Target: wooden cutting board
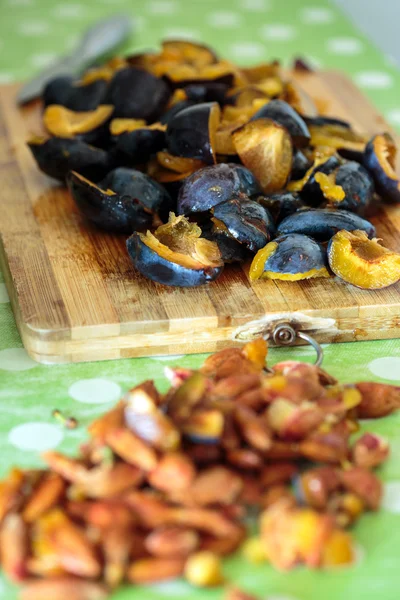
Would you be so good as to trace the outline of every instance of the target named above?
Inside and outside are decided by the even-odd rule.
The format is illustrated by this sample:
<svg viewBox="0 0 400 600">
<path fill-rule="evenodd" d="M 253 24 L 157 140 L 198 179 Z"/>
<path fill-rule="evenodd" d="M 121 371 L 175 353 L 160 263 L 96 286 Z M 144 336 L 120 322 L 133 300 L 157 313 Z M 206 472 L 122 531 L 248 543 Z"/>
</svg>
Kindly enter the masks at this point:
<svg viewBox="0 0 400 600">
<path fill-rule="evenodd" d="M 26 349 L 33 358 L 44 363 L 75 362 L 166 354 L 212 352 L 236 340 L 250 337 L 271 327 L 271 322 L 293 319 L 322 342 L 349 341 L 400 337 L 400 284 L 378 291 L 363 291 L 333 279 L 318 279 L 294 283 L 273 281 L 248 282 L 248 266 L 228 266 L 219 280 L 209 285 L 192 289 L 168 288 L 145 279 L 133 269 L 125 248 L 125 237 L 102 233 L 86 223 L 77 212 L 67 191 L 39 172 L 25 144 L 29 135 L 40 131 L 40 104 L 19 111 L 14 102 L 16 86 L 0 87 L 0 258 L 18 327 Z M 315 74 L 294 74 L 295 79 L 323 106 L 325 114 L 348 119 L 358 131 L 372 134 L 389 128 L 373 107 L 344 75 L 332 71 Z M 373 220 L 379 234 L 389 248 L 400 251 L 400 207 L 386 206 Z"/>
</svg>

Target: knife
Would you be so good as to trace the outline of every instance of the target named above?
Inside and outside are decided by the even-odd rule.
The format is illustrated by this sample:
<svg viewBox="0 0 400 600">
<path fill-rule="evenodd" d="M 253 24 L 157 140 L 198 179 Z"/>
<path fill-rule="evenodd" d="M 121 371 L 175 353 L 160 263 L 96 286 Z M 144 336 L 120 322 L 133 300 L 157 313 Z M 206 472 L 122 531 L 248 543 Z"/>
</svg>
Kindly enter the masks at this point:
<svg viewBox="0 0 400 600">
<path fill-rule="evenodd" d="M 132 30 L 132 21 L 128 15 L 116 15 L 109 18 L 99 21 L 86 31 L 83 37 L 72 54 L 60 58 L 22 87 L 17 96 L 17 100 L 18 104 L 22 105 L 39 96 L 40 96 L 45 86 L 52 78 L 62 75 L 79 75 L 83 70 L 92 65 L 101 57 L 111 52 L 124 41 L 128 38 Z"/>
</svg>

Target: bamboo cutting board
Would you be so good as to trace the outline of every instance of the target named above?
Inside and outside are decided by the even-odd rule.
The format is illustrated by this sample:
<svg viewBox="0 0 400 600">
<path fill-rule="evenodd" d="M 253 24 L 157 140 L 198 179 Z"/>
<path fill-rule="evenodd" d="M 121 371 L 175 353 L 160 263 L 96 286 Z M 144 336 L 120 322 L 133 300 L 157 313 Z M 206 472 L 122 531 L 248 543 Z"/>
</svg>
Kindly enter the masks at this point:
<svg viewBox="0 0 400 600">
<path fill-rule="evenodd" d="M 29 135 L 40 131 L 40 108 L 39 104 L 21 111 L 15 105 L 16 86 L 0 87 L 0 258 L 18 327 L 26 349 L 33 358 L 44 363 L 73 362 L 155 355 L 213 351 L 266 330 L 279 321 L 293 319 L 322 342 L 349 341 L 400 337 L 400 284 L 380 291 L 363 291 L 333 279 L 318 279 L 300 282 L 261 281 L 250 284 L 247 274 L 248 266 L 228 266 L 219 280 L 209 285 L 192 289 L 168 288 L 147 280 L 133 269 L 125 248 L 125 237 L 106 234 L 87 224 L 78 213 L 67 191 L 39 172 L 25 144 Z M 333 71 L 315 74 L 295 73 L 294 77 L 324 108 L 325 114 L 349 120 L 358 131 L 372 134 L 389 128 L 377 112 L 345 76 Z M 388 247 L 400 252 L 400 207 L 386 206 L 373 220 L 378 232 Z"/>
</svg>

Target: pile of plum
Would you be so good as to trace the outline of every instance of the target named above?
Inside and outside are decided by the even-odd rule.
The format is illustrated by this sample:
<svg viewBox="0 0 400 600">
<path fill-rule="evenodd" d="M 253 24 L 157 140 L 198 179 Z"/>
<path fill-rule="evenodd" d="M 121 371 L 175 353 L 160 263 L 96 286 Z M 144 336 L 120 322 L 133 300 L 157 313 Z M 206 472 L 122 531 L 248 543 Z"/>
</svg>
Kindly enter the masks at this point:
<svg viewBox="0 0 400 600">
<path fill-rule="evenodd" d="M 101 66 L 89 70 L 78 80 L 58 76 L 45 87 L 43 123 L 49 136 L 36 136 L 27 143 L 41 171 L 67 184 L 75 203 L 85 218 L 109 233 L 128 234 L 127 250 L 137 271 L 156 282 L 174 286 L 198 286 L 219 278 L 226 263 L 242 262 L 250 280 L 271 279 L 294 281 L 334 275 L 360 288 L 375 289 L 390 285 L 400 280 L 400 255 L 382 246 L 375 238 L 375 228 L 368 219 L 381 201 L 400 203 L 400 183 L 395 170 L 396 147 L 389 133 L 376 134 L 371 140 L 353 130 L 348 122 L 320 114 L 309 96 L 283 77 L 276 61 L 244 69 L 218 57 L 209 47 L 186 41 L 165 41 L 160 51 L 113 59 Z"/>
</svg>

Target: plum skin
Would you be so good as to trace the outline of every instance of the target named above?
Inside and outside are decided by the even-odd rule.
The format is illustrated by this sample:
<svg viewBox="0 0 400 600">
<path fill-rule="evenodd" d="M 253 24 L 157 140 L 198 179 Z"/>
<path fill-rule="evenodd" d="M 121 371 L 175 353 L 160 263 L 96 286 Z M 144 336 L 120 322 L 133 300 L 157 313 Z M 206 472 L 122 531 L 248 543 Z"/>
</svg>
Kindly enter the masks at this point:
<svg viewBox="0 0 400 600">
<path fill-rule="evenodd" d="M 293 233 L 303 234 L 322 242 L 327 241 L 340 230 L 354 231 L 355 230 L 362 230 L 366 232 L 369 237 L 374 237 L 376 232 L 374 226 L 368 221 L 356 214 L 345 210 L 327 209 L 302 209 L 287 217 L 277 226 L 277 235 Z"/>
<path fill-rule="evenodd" d="M 394 143 L 390 136 L 386 134 L 378 134 L 371 139 L 366 146 L 363 159 L 363 164 L 372 176 L 375 182 L 377 188 L 381 196 L 386 200 L 393 203 L 400 203 L 400 180 L 392 166 L 390 157 L 394 163 L 396 154 Z M 388 151 L 389 157 L 385 155 L 385 150 Z"/>
<path fill-rule="evenodd" d="M 78 208 L 84 216 L 98 227 L 110 232 L 131 234 L 135 230 L 142 230 L 151 226 L 153 215 L 160 209 L 162 205 L 170 202 L 169 196 L 162 186 L 140 171 L 120 167 L 112 171 L 96 186 L 75 172 L 71 172 L 67 177 L 67 181 L 70 192 Z M 107 193 L 107 190 L 112 190 L 113 194 Z"/>
<path fill-rule="evenodd" d="M 232 236 L 247 247 L 250 251 L 255 252 L 266 245 L 275 234 L 275 226 L 271 215 L 268 210 L 261 205 L 254 201 L 247 199 L 233 199 L 217 205 L 213 210 L 214 217 L 224 224 Z"/>
<path fill-rule="evenodd" d="M 139 234 L 136 232 L 126 241 L 127 250 L 132 261 L 137 270 L 148 279 L 167 286 L 184 287 L 196 287 L 213 281 L 219 277 L 223 270 L 223 266 L 217 267 L 205 267 L 201 269 L 193 269 L 187 268 L 167 260 L 158 254 L 151 248 L 144 243 Z"/>
<path fill-rule="evenodd" d="M 88 144 L 78 139 L 53 137 L 39 143 L 34 140 L 27 143 L 38 165 L 39 169 L 47 175 L 59 181 L 64 182 L 67 176 L 70 171 L 77 171 L 89 179 L 97 181 L 106 175 L 114 167 L 112 155 L 104 150 Z"/>
<path fill-rule="evenodd" d="M 317 277 L 330 277 L 327 268 L 327 258 L 325 249 L 317 242 L 310 237 L 300 234 L 290 234 L 280 236 L 270 243 L 257 254 L 250 268 L 250 279 L 265 278 L 293 281 Z M 267 272 L 268 276 L 262 274 Z"/>
<path fill-rule="evenodd" d="M 229 200 L 236 195 L 240 193 L 251 196 L 261 192 L 260 186 L 251 171 L 240 165 L 229 163 L 222 163 L 200 169 L 187 178 L 180 189 L 178 196 L 177 209 L 179 214 L 188 214 L 192 212 L 203 212 L 225 201 Z"/>
</svg>

